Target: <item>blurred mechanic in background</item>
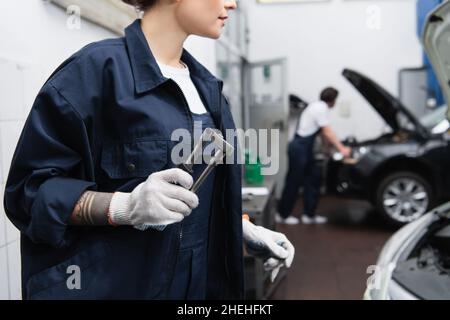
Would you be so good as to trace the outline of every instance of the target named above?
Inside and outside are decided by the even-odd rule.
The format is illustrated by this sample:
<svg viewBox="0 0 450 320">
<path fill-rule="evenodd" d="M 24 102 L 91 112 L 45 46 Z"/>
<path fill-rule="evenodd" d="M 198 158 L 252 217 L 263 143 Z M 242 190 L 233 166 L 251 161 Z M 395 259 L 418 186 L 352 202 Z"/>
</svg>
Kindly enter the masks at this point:
<svg viewBox="0 0 450 320">
<path fill-rule="evenodd" d="M 289 145 L 288 151 L 289 165 L 288 171 L 286 176 L 284 189 L 278 207 L 278 213 L 276 217 L 276 222 L 292 225 L 299 224 L 299 219 L 291 215 L 298 196 L 300 187 L 304 186 L 303 199 L 304 209 L 302 217 L 302 223 L 307 224 L 323 224 L 327 222 L 327 218 L 322 216 L 316 215 L 316 210 L 320 194 L 321 176 L 320 168 L 315 164 L 314 149 L 313 151 L 316 138 L 320 133 L 324 139 L 330 143 L 345 157 L 350 157 L 351 153 L 351 149 L 343 145 L 330 127 L 330 109 L 334 107 L 339 93 L 336 89 L 330 87 L 323 90 L 320 96 L 320 101 L 312 103 L 305 109 L 300 118 L 299 125 L 294 138 Z"/>
</svg>

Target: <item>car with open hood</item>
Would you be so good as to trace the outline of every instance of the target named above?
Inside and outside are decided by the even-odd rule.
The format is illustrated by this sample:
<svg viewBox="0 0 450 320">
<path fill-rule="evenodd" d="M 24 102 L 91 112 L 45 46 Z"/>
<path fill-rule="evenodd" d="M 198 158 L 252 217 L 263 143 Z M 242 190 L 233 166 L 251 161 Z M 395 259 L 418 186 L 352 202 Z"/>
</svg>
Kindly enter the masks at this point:
<svg viewBox="0 0 450 320">
<path fill-rule="evenodd" d="M 373 203 L 378 213 L 391 225 L 400 226 L 419 219 L 435 205 L 450 199 L 450 148 L 449 144 L 450 138 L 447 106 L 441 106 L 420 119 L 415 116 L 399 100 L 370 78 L 354 70 L 346 69 L 342 74 L 368 102 L 383 119 L 390 128 L 390 132 L 372 140 L 359 142 L 352 138 L 346 143 L 353 148 L 352 159 L 345 159 L 338 153 L 333 154 L 326 167 L 326 176 L 327 192 L 335 194 L 365 199 Z M 424 45 L 443 90 L 446 100 L 450 102 L 450 8 L 450 3 L 446 3 L 429 16 L 424 33 Z"/>
<path fill-rule="evenodd" d="M 446 203 L 426 214 L 417 220 L 403 227 L 390 238 L 383 248 L 375 265 L 368 268 L 370 276 L 367 282 L 367 289 L 363 297 L 367 300 L 417 300 L 421 299 L 432 300 L 450 300 L 450 203 Z"/>
</svg>

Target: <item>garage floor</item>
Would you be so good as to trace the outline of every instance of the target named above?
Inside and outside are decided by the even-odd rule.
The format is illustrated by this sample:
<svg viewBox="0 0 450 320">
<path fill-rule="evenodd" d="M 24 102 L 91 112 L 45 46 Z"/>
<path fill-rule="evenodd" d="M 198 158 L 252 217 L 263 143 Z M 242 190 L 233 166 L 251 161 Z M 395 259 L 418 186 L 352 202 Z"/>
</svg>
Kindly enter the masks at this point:
<svg viewBox="0 0 450 320">
<path fill-rule="evenodd" d="M 362 299 L 367 279 L 371 275 L 366 273 L 367 267 L 374 264 L 383 245 L 394 231 L 384 226 L 382 222 L 376 217 L 370 205 L 366 202 L 351 200 L 345 200 L 332 197 L 323 197 L 319 205 L 318 214 L 329 217 L 329 224 L 320 226 L 308 225 L 287 226 L 278 224 L 277 230 L 286 234 L 296 248 L 296 255 L 292 266 L 287 275 L 273 295 L 272 299 L 288 300 L 295 299 Z M 294 211 L 296 216 L 301 212 L 301 200 L 299 200 Z"/>
</svg>

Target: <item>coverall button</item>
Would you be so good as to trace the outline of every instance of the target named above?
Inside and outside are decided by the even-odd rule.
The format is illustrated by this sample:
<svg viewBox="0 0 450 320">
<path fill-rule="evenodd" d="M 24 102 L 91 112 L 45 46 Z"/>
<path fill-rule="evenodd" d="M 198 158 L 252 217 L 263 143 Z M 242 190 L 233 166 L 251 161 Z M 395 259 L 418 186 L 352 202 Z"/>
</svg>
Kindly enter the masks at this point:
<svg viewBox="0 0 450 320">
<path fill-rule="evenodd" d="M 136 168 L 135 164 L 131 163 L 127 165 L 127 168 L 129 172 L 134 172 Z"/>
</svg>

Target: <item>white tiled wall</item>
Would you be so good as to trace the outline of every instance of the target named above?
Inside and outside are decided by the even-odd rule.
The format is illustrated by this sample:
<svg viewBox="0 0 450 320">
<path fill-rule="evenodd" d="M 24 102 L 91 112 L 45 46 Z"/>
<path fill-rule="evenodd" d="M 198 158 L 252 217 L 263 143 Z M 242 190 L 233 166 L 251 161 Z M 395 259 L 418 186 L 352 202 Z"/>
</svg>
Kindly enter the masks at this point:
<svg viewBox="0 0 450 320">
<path fill-rule="evenodd" d="M 24 122 L 26 109 L 25 104 L 25 68 L 18 62 L 0 58 L 0 75 L 8 75 L 8 81 L 1 80 L 0 85 L 0 99 L 1 103 L 0 114 L 0 149 L 1 153 L 0 160 L 1 197 L 0 228 L 0 299 L 14 299 L 16 300 L 21 298 L 21 280 L 20 275 L 21 271 L 20 258 L 20 234 L 18 230 L 6 217 L 3 206 L 4 185 L 6 181 L 13 153 L 21 132 Z"/>
<path fill-rule="evenodd" d="M 10 299 L 9 298 L 9 286 L 8 267 L 7 250 L 6 246 L 2 246 L 1 248 L 0 246 L 0 300 Z"/>
<path fill-rule="evenodd" d="M 21 280 L 20 276 L 21 272 L 20 253 L 20 233 L 11 223 L 6 217 L 4 212 L 3 203 L 4 185 L 3 182 L 0 186 L 1 197 L 0 214 L 0 300 L 5 299 L 12 299 L 17 300 L 21 298 Z"/>
<path fill-rule="evenodd" d="M 15 240 L 15 241 L 7 245 L 8 270 L 9 282 L 9 299 L 16 300 L 21 300 L 21 270 L 20 247 L 20 240 Z"/>
<path fill-rule="evenodd" d="M 5 223 L 6 225 L 6 219 L 3 208 L 3 200 L 1 204 L 0 203 L 1 208 L 0 215 L 0 248 L 4 247 L 6 244 L 6 228 Z M 0 190 L 1 194 L 1 198 L 3 198 L 3 186 Z"/>
<path fill-rule="evenodd" d="M 41 73 L 34 70 L 31 66 L 4 56 L 0 53 L 0 164 L 0 197 L 1 201 L 0 206 L 0 300 L 7 299 L 16 300 L 21 299 L 21 271 L 20 248 L 20 233 L 11 222 L 7 218 L 3 206 L 3 202 L 4 188 L 14 151 L 25 121 L 32 104 L 31 96 L 36 94 L 38 90 L 38 83 L 41 79 Z"/>
<path fill-rule="evenodd" d="M 0 152 L 0 177 L 1 181 L 0 190 L 1 194 L 0 213 L 0 299 L 5 299 L 16 300 L 21 299 L 21 271 L 20 248 L 20 234 L 16 227 L 6 217 L 3 206 L 3 201 L 4 189 L 14 151 L 25 121 L 32 104 L 33 98 L 39 90 L 39 83 L 42 78 L 41 73 L 37 67 L 32 67 L 31 65 L 2 56 L 0 52 Z"/>
<path fill-rule="evenodd" d="M 4 185 L 2 182 L 0 189 L 1 194 L 0 217 L 0 300 L 7 299 L 21 300 L 21 272 L 20 249 L 20 233 L 6 217 L 3 206 Z"/>
</svg>

